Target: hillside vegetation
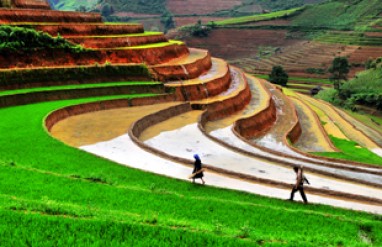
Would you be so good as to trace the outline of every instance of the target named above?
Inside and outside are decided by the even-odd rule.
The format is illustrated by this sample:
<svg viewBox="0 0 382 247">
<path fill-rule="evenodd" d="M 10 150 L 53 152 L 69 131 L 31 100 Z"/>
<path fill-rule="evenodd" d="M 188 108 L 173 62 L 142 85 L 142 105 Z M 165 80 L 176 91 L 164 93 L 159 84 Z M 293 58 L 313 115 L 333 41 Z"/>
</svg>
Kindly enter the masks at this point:
<svg viewBox="0 0 382 247">
<path fill-rule="evenodd" d="M 81 46 L 72 44 L 65 39 L 60 36 L 54 37 L 48 34 L 43 32 L 39 32 L 33 29 L 29 28 L 16 27 L 12 26 L 0 25 L 0 53 L 9 52 L 20 51 L 26 51 L 36 49 L 63 49 L 67 51 L 74 52 L 80 52 L 84 50 Z"/>
<path fill-rule="evenodd" d="M 292 26 L 310 29 L 324 29 L 347 30 L 361 29 L 370 26 L 382 11 L 382 5 L 380 0 L 339 0 L 335 1 L 330 1 L 307 7 L 306 10 L 293 19 Z"/>
<path fill-rule="evenodd" d="M 360 104 L 369 106 L 374 107 L 377 109 L 382 110 L 382 63 L 382 59 L 378 59 L 368 63 L 369 69 L 360 73 L 353 79 L 347 82 L 342 85 L 339 91 L 333 89 L 321 91 L 317 96 L 317 97 L 334 104 L 347 107 L 352 109 L 356 109 L 356 104 Z"/>
<path fill-rule="evenodd" d="M 122 12 L 128 12 L 148 14 L 161 14 L 171 9 L 172 1 L 158 0 L 142 0 L 138 1 L 128 0 L 115 0 L 111 1 L 103 0 L 90 0 L 86 1 L 64 0 L 48 0 L 54 9 L 65 10 L 77 10 L 100 11 L 105 4 L 112 6 L 115 13 Z M 231 9 L 220 10 L 216 8 L 216 12 L 208 13 L 213 15 L 228 16 L 236 16 L 252 14 L 254 9 L 260 10 L 266 10 L 273 11 L 289 9 L 303 6 L 304 4 L 322 2 L 322 0 L 291 0 L 287 1 L 281 0 L 275 0 L 271 1 L 263 0 L 241 0 L 241 4 L 235 6 Z M 195 8 L 195 10 L 190 12 L 194 13 L 192 14 L 201 15 L 205 13 L 200 13 L 198 8 Z M 208 5 L 218 4 L 221 0 L 216 0 L 214 1 L 209 1 Z M 193 9 L 192 3 L 191 1 L 191 6 L 183 6 L 186 8 Z M 237 0 L 232 2 L 238 2 Z"/>
</svg>

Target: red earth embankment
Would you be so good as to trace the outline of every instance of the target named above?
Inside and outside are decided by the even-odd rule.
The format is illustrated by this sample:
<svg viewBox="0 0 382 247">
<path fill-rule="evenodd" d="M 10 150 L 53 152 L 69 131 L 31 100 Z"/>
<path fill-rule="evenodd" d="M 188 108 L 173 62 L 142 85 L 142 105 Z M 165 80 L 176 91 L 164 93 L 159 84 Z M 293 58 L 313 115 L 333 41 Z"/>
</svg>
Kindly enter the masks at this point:
<svg viewBox="0 0 382 247">
<path fill-rule="evenodd" d="M 12 23 L 19 22 L 76 22 L 80 23 L 85 22 L 102 22 L 102 18 L 100 14 L 92 13 L 73 12 L 61 11 L 48 10 L 26 9 L 0 9 L 0 24 Z"/>
<path fill-rule="evenodd" d="M 31 24 L 34 29 L 41 31 L 46 32 L 54 36 L 58 34 L 65 36 L 80 36 L 103 35 L 118 35 L 123 34 L 142 33 L 144 32 L 144 28 L 142 24 L 114 24 L 92 23 L 81 23 L 80 25 L 77 23 L 59 23 L 57 24 L 43 24 L 35 25 Z"/>
<path fill-rule="evenodd" d="M 117 86 L 107 87 L 81 88 L 74 89 L 56 90 L 43 91 L 9 95 L 0 96 L 0 107 L 5 107 L 21 105 L 43 102 L 61 100 L 103 96 L 108 95 L 118 95 L 144 93 L 151 93 L 162 94 L 164 90 L 163 89 L 163 85 L 159 84 L 153 85 L 135 85 Z"/>
<path fill-rule="evenodd" d="M 195 109 L 207 109 L 202 115 L 200 121 L 200 123 L 203 127 L 208 121 L 212 121 L 226 117 L 239 111 L 245 108 L 246 104 L 247 106 L 250 101 L 252 96 L 248 83 L 245 79 L 245 84 L 244 89 L 234 96 L 223 99 L 219 101 L 208 104 L 194 104 L 191 106 Z"/>
<path fill-rule="evenodd" d="M 138 46 L 147 44 L 151 44 L 164 42 L 168 42 L 167 38 L 163 34 L 151 35 L 146 35 L 142 34 L 142 36 L 120 36 L 98 37 L 84 36 L 78 37 L 64 37 L 68 40 L 81 45 L 87 48 L 104 48 L 125 47 Z"/>
<path fill-rule="evenodd" d="M 147 48 L 137 49 L 121 49 L 99 50 L 93 50 L 77 53 L 70 53 L 65 50 L 54 49 L 50 50 L 44 49 L 25 52 L 13 52 L 9 53 L 3 52 L 0 56 L 0 68 L 16 68 L 39 67 L 47 67 L 75 65 L 103 64 L 107 62 L 114 63 L 136 63 L 159 64 L 167 62 L 175 58 L 188 54 L 188 48 L 184 45 L 172 44 L 167 46 Z"/>
<path fill-rule="evenodd" d="M 226 73 L 221 77 L 202 83 L 187 85 L 180 85 L 175 88 L 175 93 L 178 99 L 186 101 L 191 100 L 199 100 L 204 99 L 215 96 L 225 91 L 229 88 L 231 80 L 230 72 L 228 67 Z"/>
<path fill-rule="evenodd" d="M 185 80 L 195 78 L 202 74 L 210 69 L 212 65 L 210 53 L 206 51 L 205 55 L 200 58 L 188 63 L 184 63 L 180 62 L 178 63 L 153 66 L 152 69 L 157 76 L 159 80 L 163 81 L 178 80 Z"/>
<path fill-rule="evenodd" d="M 244 138 L 251 138 L 261 136 L 271 128 L 276 120 L 276 107 L 274 102 L 269 95 L 269 100 L 266 108 L 255 115 L 251 117 L 237 120 L 234 125 L 234 131 Z"/>
<path fill-rule="evenodd" d="M 18 8 L 35 9 L 42 9 L 49 10 L 51 9 L 50 6 L 47 1 L 43 0 L 13 0 L 13 4 Z"/>
</svg>

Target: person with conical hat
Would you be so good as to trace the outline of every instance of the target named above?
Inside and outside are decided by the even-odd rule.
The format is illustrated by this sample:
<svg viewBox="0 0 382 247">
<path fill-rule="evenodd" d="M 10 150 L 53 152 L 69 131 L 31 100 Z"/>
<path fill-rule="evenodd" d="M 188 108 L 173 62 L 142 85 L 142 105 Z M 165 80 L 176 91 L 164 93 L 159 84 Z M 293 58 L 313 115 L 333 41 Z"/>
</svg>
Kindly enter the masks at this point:
<svg viewBox="0 0 382 247">
<path fill-rule="evenodd" d="M 191 178 L 192 178 L 192 182 L 195 183 L 195 179 L 200 178 L 202 182 L 202 184 L 205 184 L 205 181 L 203 179 L 204 175 L 203 172 L 202 163 L 200 158 L 198 154 L 195 154 L 194 157 L 195 161 L 194 162 L 194 167 Z"/>
</svg>

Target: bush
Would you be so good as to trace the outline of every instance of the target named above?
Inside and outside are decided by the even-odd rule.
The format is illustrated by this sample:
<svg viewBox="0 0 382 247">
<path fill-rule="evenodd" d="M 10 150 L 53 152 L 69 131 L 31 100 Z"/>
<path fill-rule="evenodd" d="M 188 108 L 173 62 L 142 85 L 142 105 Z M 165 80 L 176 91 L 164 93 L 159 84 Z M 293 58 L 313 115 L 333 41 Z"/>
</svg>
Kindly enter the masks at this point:
<svg viewBox="0 0 382 247">
<path fill-rule="evenodd" d="M 285 72 L 282 66 L 274 66 L 272 69 L 271 74 L 269 74 L 269 81 L 275 84 L 281 85 L 282 86 L 286 86 L 289 78 L 288 74 Z"/>
<path fill-rule="evenodd" d="M 183 31 L 194 37 L 208 37 L 209 33 L 212 29 L 211 25 L 206 25 L 208 26 L 202 25 L 200 19 L 197 24 L 189 26 L 186 26 L 181 29 Z"/>
<path fill-rule="evenodd" d="M 49 48 L 52 49 L 64 49 L 76 53 L 81 52 L 85 50 L 82 46 L 72 44 L 63 38 L 59 35 L 55 38 L 46 33 L 29 28 L 16 27 L 3 25 L 4 26 L 0 26 L 0 53 L 7 52 L 26 51 L 30 50 L 43 49 Z"/>
<path fill-rule="evenodd" d="M 316 93 L 315 98 L 320 99 L 335 105 L 339 105 L 340 103 L 338 96 L 338 91 L 334 89 L 324 89 L 326 90 L 321 90 L 317 95 Z"/>
<path fill-rule="evenodd" d="M 317 74 L 321 75 L 326 73 L 325 69 L 319 68 L 308 68 L 304 71 L 306 71 L 306 73 L 313 74 Z"/>
</svg>

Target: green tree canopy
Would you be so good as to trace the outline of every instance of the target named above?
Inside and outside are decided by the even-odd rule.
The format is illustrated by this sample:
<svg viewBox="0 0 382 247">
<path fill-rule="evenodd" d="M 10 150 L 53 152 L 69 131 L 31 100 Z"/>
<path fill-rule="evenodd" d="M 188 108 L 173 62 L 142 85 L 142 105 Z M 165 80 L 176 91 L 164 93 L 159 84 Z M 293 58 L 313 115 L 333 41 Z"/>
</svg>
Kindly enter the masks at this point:
<svg viewBox="0 0 382 247">
<path fill-rule="evenodd" d="M 345 57 L 337 57 L 333 60 L 332 65 L 329 69 L 329 71 L 331 75 L 329 79 L 333 82 L 334 87 L 336 90 L 340 90 L 340 87 L 343 81 L 347 81 L 347 77 L 350 70 L 350 66 L 347 58 Z"/>
<path fill-rule="evenodd" d="M 285 71 L 282 66 L 274 66 L 272 69 L 271 73 L 269 75 L 269 81 L 275 84 L 283 86 L 286 86 L 289 78 L 288 74 Z"/>
</svg>

